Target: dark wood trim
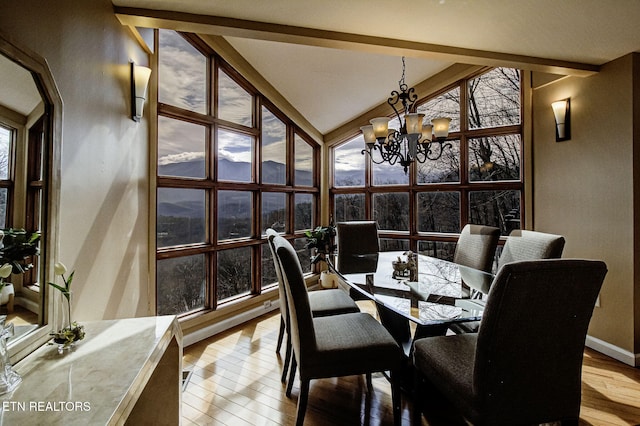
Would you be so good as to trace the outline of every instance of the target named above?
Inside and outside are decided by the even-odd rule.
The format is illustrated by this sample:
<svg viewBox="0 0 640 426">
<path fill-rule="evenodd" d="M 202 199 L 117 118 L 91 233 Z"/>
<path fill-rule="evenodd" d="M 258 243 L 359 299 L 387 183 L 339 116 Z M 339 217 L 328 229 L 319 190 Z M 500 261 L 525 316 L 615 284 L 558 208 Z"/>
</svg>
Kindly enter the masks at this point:
<svg viewBox="0 0 640 426">
<path fill-rule="evenodd" d="M 318 199 L 320 192 L 320 147 L 316 142 L 255 88 L 239 73 L 208 47 L 203 46 L 204 42 L 198 36 L 180 33 L 186 40 L 193 43 L 207 57 L 208 75 L 208 110 L 212 114 L 202 114 L 166 104 L 158 104 L 158 115 L 206 126 L 207 144 L 206 177 L 200 178 L 157 176 L 157 188 L 172 188 L 195 189 L 205 191 L 207 199 L 206 233 L 207 241 L 203 243 L 157 248 L 156 261 L 200 254 L 205 254 L 207 269 L 207 293 L 204 310 L 217 309 L 217 253 L 224 250 L 246 247 L 251 247 L 251 272 L 252 278 L 251 295 L 261 294 L 261 265 L 260 248 L 265 241 L 261 236 L 262 202 L 262 192 L 275 192 L 285 194 L 287 211 L 286 216 L 286 231 L 297 238 L 304 237 L 304 230 L 293 232 L 295 213 L 295 194 L 310 194 L 314 200 L 314 227 L 319 220 Z M 252 174 L 250 182 L 221 181 L 217 177 L 217 164 L 218 130 L 224 130 L 253 137 L 252 156 Z M 262 111 L 263 107 L 285 124 L 287 144 L 285 159 L 287 164 L 285 183 L 281 184 L 263 183 L 261 174 L 262 160 L 261 140 L 262 136 Z M 217 194 L 222 190 L 250 192 L 253 205 L 251 223 L 251 237 L 218 241 L 217 222 Z M 252 128 L 217 118 L 218 92 L 217 88 L 220 69 L 252 96 Z M 312 149 L 314 169 L 313 176 L 314 186 L 296 186 L 294 181 L 295 169 L 295 138 L 298 134 Z M 233 302 L 234 298 L 223 302 Z"/>
</svg>

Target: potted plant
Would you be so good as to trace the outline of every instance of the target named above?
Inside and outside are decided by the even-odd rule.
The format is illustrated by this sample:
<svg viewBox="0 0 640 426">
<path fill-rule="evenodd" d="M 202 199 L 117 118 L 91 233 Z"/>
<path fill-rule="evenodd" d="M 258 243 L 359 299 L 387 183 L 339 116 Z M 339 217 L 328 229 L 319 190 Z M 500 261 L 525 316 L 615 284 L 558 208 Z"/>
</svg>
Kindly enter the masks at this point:
<svg viewBox="0 0 640 426">
<path fill-rule="evenodd" d="M 335 226 L 331 225 L 327 226 L 319 226 L 310 231 L 306 231 L 305 234 L 307 238 L 306 248 L 311 249 L 315 249 L 316 253 L 311 258 L 311 263 L 315 264 L 321 261 L 326 261 L 326 256 L 333 253 L 337 246 L 332 242 L 336 234 Z"/>
<path fill-rule="evenodd" d="M 30 260 L 34 256 L 39 255 L 39 242 L 41 236 L 39 232 L 30 232 L 20 228 L 9 228 L 0 231 L 0 264 L 9 263 L 12 267 L 12 273 L 17 274 L 22 274 L 34 267 Z"/>
<path fill-rule="evenodd" d="M 29 232 L 23 229 L 17 228 L 0 229 L 0 265 L 3 265 L 0 269 L 0 304 L 7 304 L 7 313 L 13 312 L 13 300 L 15 292 L 13 284 L 4 280 L 12 274 L 23 274 L 27 271 L 33 268 L 32 257 L 39 255 L 39 248 L 40 232 Z"/>
<path fill-rule="evenodd" d="M 71 319 L 71 303 L 72 295 L 71 286 L 75 271 L 71 271 L 67 279 L 64 274 L 67 272 L 66 266 L 61 262 L 56 262 L 54 266 L 54 271 L 56 275 L 60 275 L 63 281 L 64 286 L 51 282 L 47 284 L 60 291 L 63 298 L 63 304 L 66 299 L 66 312 L 63 308 L 63 317 L 62 328 L 56 332 L 52 333 L 54 343 L 58 345 L 58 352 L 62 353 L 63 350 L 71 347 L 78 341 L 82 340 L 85 336 L 84 326 L 79 324 Z"/>
<path fill-rule="evenodd" d="M 0 305 L 7 304 L 7 312 L 10 313 L 14 310 L 13 309 L 14 289 L 12 283 L 6 283 L 5 280 L 7 278 L 11 275 L 12 271 L 12 265 L 5 263 L 0 269 Z"/>
<path fill-rule="evenodd" d="M 307 239 L 306 247 L 310 249 L 315 249 L 316 253 L 312 256 L 310 260 L 313 265 L 321 261 L 327 262 L 327 256 L 333 254 L 337 247 L 334 243 L 334 238 L 336 234 L 336 228 L 331 224 L 328 226 L 317 226 L 314 230 L 305 232 Z M 335 288 L 337 283 L 334 275 L 328 271 L 321 271 L 319 282 L 322 288 Z"/>
</svg>

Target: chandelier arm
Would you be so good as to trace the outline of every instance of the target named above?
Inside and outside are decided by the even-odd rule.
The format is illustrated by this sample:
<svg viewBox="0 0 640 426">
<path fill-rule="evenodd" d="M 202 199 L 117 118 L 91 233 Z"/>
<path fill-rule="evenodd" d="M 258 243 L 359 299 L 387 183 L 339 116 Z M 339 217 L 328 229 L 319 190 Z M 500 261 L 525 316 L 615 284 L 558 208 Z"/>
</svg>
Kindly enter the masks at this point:
<svg viewBox="0 0 640 426">
<path fill-rule="evenodd" d="M 381 164 L 387 161 L 384 156 L 381 149 L 374 145 L 372 148 L 366 148 L 361 151 L 362 156 L 363 155 L 368 154 L 372 162 L 376 164 Z M 376 151 L 376 150 L 380 151 L 380 160 L 376 160 L 372 151 Z"/>
<path fill-rule="evenodd" d="M 445 149 L 449 149 L 452 147 L 452 143 L 442 141 L 434 141 L 429 143 L 424 148 L 426 160 L 427 159 L 434 161 L 440 159 Z M 440 147 L 437 151 L 433 149 L 432 149 L 435 143 Z"/>
<path fill-rule="evenodd" d="M 401 93 L 396 90 L 393 90 L 390 97 L 388 98 L 387 102 L 392 108 L 401 126 L 402 126 L 402 121 L 401 117 L 400 112 L 396 106 L 399 102 L 402 103 L 401 98 L 403 92 Z M 402 91 L 402 86 L 401 89 Z"/>
</svg>

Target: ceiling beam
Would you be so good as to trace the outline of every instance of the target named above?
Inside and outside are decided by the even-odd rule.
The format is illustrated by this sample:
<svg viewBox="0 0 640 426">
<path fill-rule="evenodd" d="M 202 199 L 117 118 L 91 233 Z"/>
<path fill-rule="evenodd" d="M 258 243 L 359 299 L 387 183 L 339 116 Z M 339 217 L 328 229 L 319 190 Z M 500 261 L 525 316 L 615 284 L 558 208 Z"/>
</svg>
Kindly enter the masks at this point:
<svg viewBox="0 0 640 426">
<path fill-rule="evenodd" d="M 597 65 L 504 53 L 455 47 L 388 38 L 308 28 L 216 16 L 146 9 L 121 7 L 115 6 L 114 11 L 123 25 L 153 28 L 163 28 L 196 33 L 238 37 L 348 50 L 354 50 L 380 54 L 387 54 L 469 64 L 473 65 L 510 67 L 555 74 L 587 77 L 600 71 Z"/>
</svg>

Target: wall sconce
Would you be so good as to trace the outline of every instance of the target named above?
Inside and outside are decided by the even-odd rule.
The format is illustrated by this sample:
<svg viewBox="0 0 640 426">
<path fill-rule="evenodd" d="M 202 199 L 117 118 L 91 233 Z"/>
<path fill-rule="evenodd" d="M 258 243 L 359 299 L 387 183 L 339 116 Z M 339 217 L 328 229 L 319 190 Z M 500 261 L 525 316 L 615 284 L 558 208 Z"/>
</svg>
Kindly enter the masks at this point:
<svg viewBox="0 0 640 426">
<path fill-rule="evenodd" d="M 139 122 L 143 114 L 143 108 L 146 97 L 146 93 L 151 71 L 150 67 L 138 66 L 133 62 L 130 63 L 131 69 L 131 103 L 132 119 L 137 122 Z"/>
<path fill-rule="evenodd" d="M 570 98 L 565 99 L 557 101 L 551 104 L 554 114 L 556 126 L 556 142 L 565 141 L 571 139 L 570 116 Z"/>
</svg>

